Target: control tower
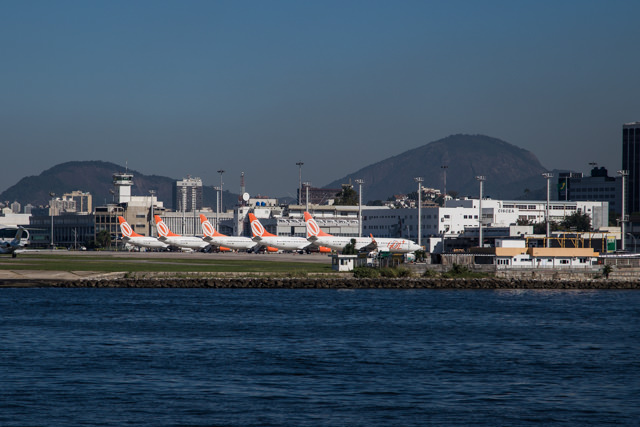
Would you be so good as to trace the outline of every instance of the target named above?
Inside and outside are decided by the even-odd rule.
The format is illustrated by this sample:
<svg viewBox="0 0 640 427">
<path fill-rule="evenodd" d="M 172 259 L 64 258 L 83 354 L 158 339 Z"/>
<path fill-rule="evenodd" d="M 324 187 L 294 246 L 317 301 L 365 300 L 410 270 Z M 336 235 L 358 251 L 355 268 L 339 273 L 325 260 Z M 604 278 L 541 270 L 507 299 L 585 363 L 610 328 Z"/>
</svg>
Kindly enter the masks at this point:
<svg viewBox="0 0 640 427">
<path fill-rule="evenodd" d="M 129 203 L 131 200 L 131 187 L 133 184 L 133 175 L 128 173 L 117 173 L 113 175 L 113 184 L 116 188 L 117 199 L 117 203 Z"/>
</svg>

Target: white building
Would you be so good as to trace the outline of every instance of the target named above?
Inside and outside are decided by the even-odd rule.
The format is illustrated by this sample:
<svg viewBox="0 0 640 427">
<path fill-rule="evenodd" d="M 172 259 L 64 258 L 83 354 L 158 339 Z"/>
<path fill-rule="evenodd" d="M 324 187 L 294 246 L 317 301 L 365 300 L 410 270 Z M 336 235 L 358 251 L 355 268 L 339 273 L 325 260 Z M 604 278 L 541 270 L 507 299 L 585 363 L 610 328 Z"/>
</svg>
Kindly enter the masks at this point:
<svg viewBox="0 0 640 427">
<path fill-rule="evenodd" d="M 466 229 L 479 228 L 479 199 L 460 199 L 447 201 L 446 207 L 422 207 L 421 212 L 421 240 L 425 242 L 431 237 L 448 238 L 459 237 Z M 363 235 L 371 234 L 375 237 L 401 237 L 417 241 L 418 233 L 418 208 L 406 209 L 368 208 L 363 207 Z M 545 222 L 546 213 L 546 201 L 507 201 L 482 199 L 482 226 L 509 228 L 517 223 L 519 219 L 537 223 Z M 549 204 L 549 220 L 560 222 L 567 216 L 580 212 L 590 216 L 592 228 L 597 229 L 608 226 L 609 202 L 577 201 L 554 201 Z M 523 230 L 516 230 L 520 234 L 527 233 Z"/>
</svg>

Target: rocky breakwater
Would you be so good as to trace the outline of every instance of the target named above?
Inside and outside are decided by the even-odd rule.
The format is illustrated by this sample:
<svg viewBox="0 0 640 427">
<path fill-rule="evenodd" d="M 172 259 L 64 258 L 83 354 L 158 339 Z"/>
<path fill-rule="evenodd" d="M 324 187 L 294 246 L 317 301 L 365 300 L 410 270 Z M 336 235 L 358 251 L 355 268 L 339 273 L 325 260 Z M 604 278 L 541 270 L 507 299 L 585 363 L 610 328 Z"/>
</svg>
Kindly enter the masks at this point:
<svg viewBox="0 0 640 427">
<path fill-rule="evenodd" d="M 275 278 L 249 278 L 245 277 L 233 278 L 204 277 L 202 278 L 123 278 L 76 280 L 13 280 L 0 282 L 0 287 L 62 287 L 107 288 L 197 288 L 240 289 L 244 288 L 259 289 L 640 289 L 640 281 L 602 279 L 577 281 L 560 280 L 512 279 L 491 278 L 469 279 L 419 278 Z"/>
</svg>

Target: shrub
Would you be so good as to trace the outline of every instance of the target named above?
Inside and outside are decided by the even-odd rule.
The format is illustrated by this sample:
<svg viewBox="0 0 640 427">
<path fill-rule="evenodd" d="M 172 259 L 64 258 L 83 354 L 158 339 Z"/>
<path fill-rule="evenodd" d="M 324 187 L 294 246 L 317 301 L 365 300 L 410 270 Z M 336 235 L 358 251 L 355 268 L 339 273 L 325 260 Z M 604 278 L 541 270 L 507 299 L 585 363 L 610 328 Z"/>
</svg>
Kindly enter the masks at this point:
<svg viewBox="0 0 640 427">
<path fill-rule="evenodd" d="M 353 273 L 354 277 L 359 278 L 376 278 L 380 277 L 380 271 L 374 268 L 370 267 L 358 267 L 354 268 Z"/>
</svg>

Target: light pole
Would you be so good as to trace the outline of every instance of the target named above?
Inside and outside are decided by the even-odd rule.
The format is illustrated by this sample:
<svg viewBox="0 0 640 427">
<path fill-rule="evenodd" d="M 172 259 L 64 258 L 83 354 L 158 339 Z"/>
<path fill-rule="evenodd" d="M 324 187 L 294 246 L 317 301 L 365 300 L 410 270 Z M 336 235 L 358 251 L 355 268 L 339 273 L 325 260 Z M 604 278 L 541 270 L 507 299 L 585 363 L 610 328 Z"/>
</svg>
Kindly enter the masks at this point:
<svg viewBox="0 0 640 427">
<path fill-rule="evenodd" d="M 295 164 L 299 167 L 299 182 L 298 201 L 298 205 L 302 204 L 301 203 L 302 193 L 302 185 L 301 172 L 302 166 L 305 164 L 301 161 L 300 161 Z"/>
<path fill-rule="evenodd" d="M 483 247 L 483 238 L 482 217 L 482 210 L 483 188 L 483 183 L 486 179 L 486 177 L 484 176 L 476 176 L 475 179 L 479 181 L 479 247 Z"/>
<path fill-rule="evenodd" d="M 359 207 L 358 214 L 358 222 L 359 230 L 358 237 L 362 237 L 362 185 L 364 184 L 364 180 L 362 179 L 356 179 L 355 181 L 359 186 L 359 193 L 358 191 L 359 196 L 358 209 Z"/>
<path fill-rule="evenodd" d="M 416 177 L 415 176 L 414 181 L 418 183 L 418 204 L 417 208 L 418 214 L 418 240 L 417 242 L 420 247 L 421 245 L 421 192 L 421 188 L 422 182 L 425 180 L 421 177 Z"/>
<path fill-rule="evenodd" d="M 621 221 L 621 250 L 624 251 L 625 249 L 625 223 L 627 219 L 626 216 L 626 196 L 625 192 L 626 182 L 626 178 L 628 175 L 628 170 L 620 170 L 616 172 L 621 175 L 622 181 L 622 195 L 621 206 L 622 210 Z"/>
<path fill-rule="evenodd" d="M 547 183 L 546 194 L 546 211 L 545 215 L 546 225 L 546 242 L 545 247 L 550 248 L 550 226 L 549 215 L 550 193 L 550 179 L 554 177 L 552 173 L 543 173 L 542 176 L 546 179 Z"/>
<path fill-rule="evenodd" d="M 51 226 L 51 237 L 50 239 L 51 243 L 51 247 L 52 251 L 54 248 L 53 227 L 53 218 L 55 198 L 55 194 L 54 192 L 50 192 L 49 194 L 52 199 L 51 198 L 50 206 Z"/>
<path fill-rule="evenodd" d="M 442 164 L 441 169 L 443 169 L 443 179 L 444 185 L 443 202 L 443 207 L 446 197 L 446 173 L 448 166 L 449 165 L 443 165 Z"/>
<path fill-rule="evenodd" d="M 151 212 L 150 218 L 149 235 L 151 237 L 153 237 L 153 231 L 154 211 L 154 198 L 156 191 L 154 190 L 149 190 L 149 194 L 151 195 L 150 212 Z"/>
<path fill-rule="evenodd" d="M 219 229 L 219 219 L 218 212 L 220 205 L 219 198 L 219 194 L 221 187 L 215 186 L 213 188 L 216 192 L 216 213 L 215 226 L 218 231 Z"/>
<path fill-rule="evenodd" d="M 305 200 L 306 204 L 306 210 L 308 213 L 309 209 L 309 187 L 311 186 L 311 182 L 304 182 L 303 184 L 306 190 Z"/>
<path fill-rule="evenodd" d="M 222 209 L 223 201 L 222 202 L 223 194 L 223 180 L 222 176 L 225 171 L 221 169 L 221 170 L 216 171 L 220 174 L 220 184 L 219 188 L 220 196 L 220 201 L 218 207 L 219 212 L 220 210 L 220 214 L 222 213 Z M 216 226 L 219 230 L 219 224 L 216 224 Z"/>
<path fill-rule="evenodd" d="M 186 187 L 182 186 L 181 189 L 181 200 L 182 220 L 182 233 L 184 236 L 185 232 L 185 223 L 186 203 Z"/>
</svg>

